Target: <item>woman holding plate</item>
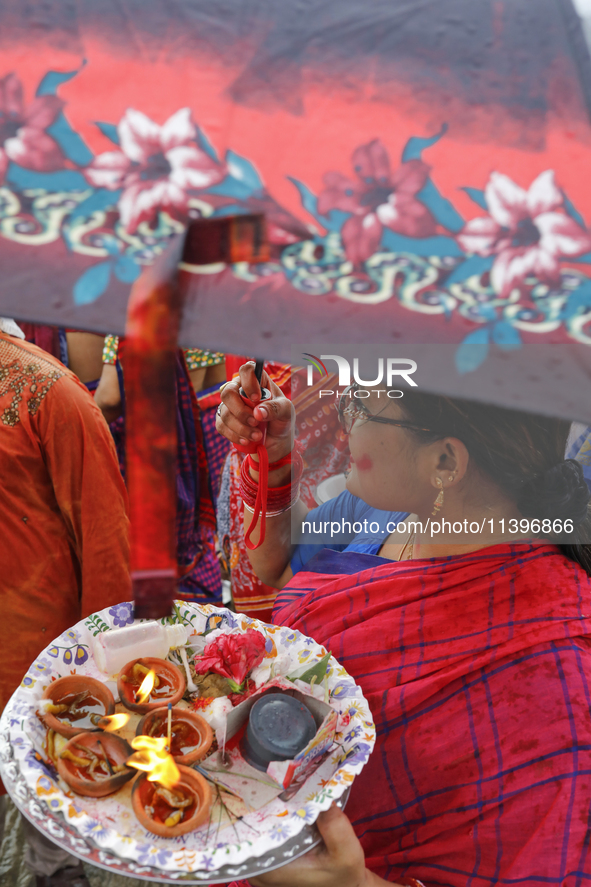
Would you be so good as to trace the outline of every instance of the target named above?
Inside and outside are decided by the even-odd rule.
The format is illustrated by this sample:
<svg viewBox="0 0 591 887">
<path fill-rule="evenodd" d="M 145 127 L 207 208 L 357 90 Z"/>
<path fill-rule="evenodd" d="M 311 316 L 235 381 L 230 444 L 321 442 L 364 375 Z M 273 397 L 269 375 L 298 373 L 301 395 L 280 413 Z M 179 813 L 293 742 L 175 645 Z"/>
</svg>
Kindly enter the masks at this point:
<svg viewBox="0 0 591 887">
<path fill-rule="evenodd" d="M 375 509 L 410 513 L 416 519 L 406 536 L 395 531 L 377 554 L 323 550 L 292 575 L 291 519 L 306 515 L 290 486 L 291 406 L 263 375 L 262 383 L 274 396 L 250 411 L 239 398 L 236 382 L 224 387 L 217 429 L 240 445 L 261 440 L 259 422 L 266 421 L 270 496 L 275 491 L 264 542 L 250 554 L 256 571 L 282 588 L 275 605 L 274 621 L 302 631 L 328 647 L 361 687 L 376 720 L 378 743 L 362 775 L 353 786 L 346 815 L 332 809 L 319 820 L 325 847 L 253 883 L 263 885 L 355 885 L 380 883 L 469 885 L 506 883 L 578 885 L 591 873 L 588 851 L 591 832 L 591 640 L 591 529 L 588 512 L 589 495 L 579 463 L 563 459 L 569 423 L 495 407 L 412 392 L 397 400 L 342 398 L 340 409 L 354 464 L 347 482 L 349 491 Z M 252 467 L 244 480 L 245 532 L 249 530 L 257 473 Z M 251 365 L 245 366 L 240 380 L 247 395 L 258 404 L 261 398 Z M 363 735 L 359 736 L 357 754 L 364 755 Z M 296 479 L 301 458 L 294 454 Z"/>
</svg>

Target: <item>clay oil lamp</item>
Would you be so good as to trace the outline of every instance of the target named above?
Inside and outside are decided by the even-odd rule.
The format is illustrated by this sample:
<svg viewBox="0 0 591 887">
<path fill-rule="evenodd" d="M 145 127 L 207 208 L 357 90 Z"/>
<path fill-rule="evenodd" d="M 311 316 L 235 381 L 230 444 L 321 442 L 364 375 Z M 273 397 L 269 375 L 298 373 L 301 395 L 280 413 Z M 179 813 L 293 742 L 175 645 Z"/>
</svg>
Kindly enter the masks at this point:
<svg viewBox="0 0 591 887">
<path fill-rule="evenodd" d="M 77 794 L 89 797 L 103 797 L 117 791 L 134 775 L 134 771 L 125 765 L 132 751 L 128 743 L 120 737 L 111 733 L 86 732 L 73 737 L 66 743 L 57 759 L 57 768 L 60 776 Z"/>
<path fill-rule="evenodd" d="M 138 752 L 127 760 L 127 764 L 143 771 L 134 782 L 132 788 L 132 805 L 138 821 L 151 833 L 164 837 L 175 837 L 192 831 L 206 822 L 210 814 L 212 791 L 208 782 L 199 773 L 185 766 L 178 766 L 167 750 L 168 737 L 135 736 L 130 745 Z"/>
<path fill-rule="evenodd" d="M 172 707 L 171 712 L 170 737 L 170 746 L 169 751 L 177 764 L 190 765 L 204 758 L 213 741 L 213 730 L 204 718 L 188 709 Z M 151 737 L 168 737 L 169 733 L 168 716 L 168 707 L 163 707 L 151 711 L 142 718 L 138 724 L 136 731 L 136 736 L 144 735 Z"/>
<path fill-rule="evenodd" d="M 58 679 L 45 689 L 39 709 L 39 713 L 46 727 L 68 738 L 90 731 L 101 729 L 99 722 L 102 717 L 113 714 L 115 710 L 114 698 L 107 686 L 94 678 L 82 675 L 70 675 Z"/>
<path fill-rule="evenodd" d="M 117 684 L 119 695 L 121 702 L 127 709 L 141 714 L 145 714 L 150 711 L 168 704 L 174 705 L 179 702 L 185 692 L 186 682 L 184 675 L 174 664 L 162 659 L 145 657 L 127 663 L 120 672 Z"/>
</svg>

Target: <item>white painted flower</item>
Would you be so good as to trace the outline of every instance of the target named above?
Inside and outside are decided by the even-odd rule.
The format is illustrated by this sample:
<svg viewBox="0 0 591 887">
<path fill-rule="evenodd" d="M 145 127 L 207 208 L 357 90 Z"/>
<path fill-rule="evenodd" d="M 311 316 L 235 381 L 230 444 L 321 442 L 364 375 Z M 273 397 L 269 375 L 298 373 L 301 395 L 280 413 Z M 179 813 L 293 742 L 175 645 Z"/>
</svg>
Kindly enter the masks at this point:
<svg viewBox="0 0 591 887">
<path fill-rule="evenodd" d="M 140 111 L 132 109 L 126 111 L 117 128 L 121 149 L 99 154 L 83 172 L 92 185 L 113 190 L 122 189 L 119 205 L 121 220 L 130 233 L 134 233 L 141 222 L 153 223 L 160 208 L 181 221 L 188 213 L 188 191 L 202 190 L 220 182 L 227 173 L 225 165 L 216 162 L 198 144 L 196 124 L 192 120 L 190 108 L 186 107 L 176 112 L 161 127 Z"/>
<path fill-rule="evenodd" d="M 560 286 L 560 259 L 577 257 L 591 249 L 591 235 L 564 211 L 564 196 L 555 183 L 553 170 L 547 170 L 539 175 L 526 191 L 505 175 L 493 171 L 485 190 L 485 196 L 490 215 L 470 220 L 456 237 L 463 251 L 485 257 L 495 256 L 491 272 L 491 282 L 494 289 L 501 297 L 508 297 L 514 289 L 521 287 L 527 275 L 533 275 L 540 281 L 551 286 Z"/>
</svg>

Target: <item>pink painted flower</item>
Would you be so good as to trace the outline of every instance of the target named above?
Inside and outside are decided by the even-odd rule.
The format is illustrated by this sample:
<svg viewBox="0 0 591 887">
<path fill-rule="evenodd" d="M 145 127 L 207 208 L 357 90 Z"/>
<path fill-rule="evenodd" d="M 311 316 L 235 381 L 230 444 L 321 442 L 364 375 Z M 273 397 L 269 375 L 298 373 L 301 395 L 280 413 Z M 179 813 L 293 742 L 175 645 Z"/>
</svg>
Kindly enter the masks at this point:
<svg viewBox="0 0 591 887">
<path fill-rule="evenodd" d="M 591 249 L 591 235 L 564 211 L 564 197 L 554 181 L 554 171 L 548 170 L 539 175 L 526 191 L 505 175 L 493 171 L 484 191 L 490 216 L 476 218 L 468 222 L 457 236 L 458 243 L 464 251 L 486 257 L 495 255 L 491 273 L 491 282 L 494 289 L 501 297 L 508 297 L 513 289 L 521 287 L 526 277 L 532 275 L 542 282 L 552 286 L 560 285 L 560 259 L 576 257 Z"/>
<path fill-rule="evenodd" d="M 209 187 L 220 182 L 226 174 L 225 166 L 217 163 L 198 146 L 196 129 L 189 107 L 175 112 L 161 127 L 139 111 L 128 109 L 118 125 L 121 150 L 107 152 L 97 156 L 84 171 L 87 179 L 92 185 L 113 190 L 123 189 L 119 204 L 120 217 L 126 228 L 133 233 L 141 222 L 153 223 L 160 208 L 179 219 L 185 218 L 188 211 L 188 192 Z"/>
<path fill-rule="evenodd" d="M 26 168 L 38 171 L 53 171 L 64 167 L 64 157 L 57 143 L 45 131 L 54 121 L 65 104 L 58 97 L 49 95 L 36 97 L 27 107 L 24 106 L 21 80 L 12 72 L 0 80 L 0 181 L 3 181 L 10 159 Z"/>
<path fill-rule="evenodd" d="M 352 156 L 352 164 L 357 177 L 356 181 L 349 180 L 339 172 L 327 172 L 324 177 L 325 189 L 319 194 L 317 207 L 320 214 L 324 215 L 333 210 L 341 210 L 353 214 L 344 223 L 341 234 L 347 257 L 356 264 L 366 260 L 378 249 L 384 227 L 401 234 L 412 237 L 427 237 L 435 232 L 436 223 L 428 208 L 415 197 L 425 184 L 430 168 L 420 160 L 411 160 L 403 164 L 392 174 L 387 152 L 379 140 L 375 140 L 356 149 Z"/>
</svg>

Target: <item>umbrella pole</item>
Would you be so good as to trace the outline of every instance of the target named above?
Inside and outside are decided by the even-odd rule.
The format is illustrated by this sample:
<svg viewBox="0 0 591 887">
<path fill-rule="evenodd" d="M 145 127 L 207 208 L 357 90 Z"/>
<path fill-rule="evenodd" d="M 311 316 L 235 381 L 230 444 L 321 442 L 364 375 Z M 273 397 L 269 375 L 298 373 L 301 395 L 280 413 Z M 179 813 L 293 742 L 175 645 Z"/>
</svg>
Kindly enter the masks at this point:
<svg viewBox="0 0 591 887">
<path fill-rule="evenodd" d="M 176 540 L 175 536 L 177 431 L 176 426 L 176 360 L 178 335 L 183 299 L 178 283 L 178 264 L 183 244 L 180 238 L 151 268 L 147 269 L 133 286 L 128 307 L 124 361 L 126 399 L 126 454 L 131 526 L 131 571 L 135 618 L 161 618 L 171 614 L 177 581 Z"/>
<path fill-rule="evenodd" d="M 126 456 L 131 525 L 131 570 L 135 618 L 161 618 L 171 614 L 177 581 L 176 537 L 175 533 L 177 433 L 176 428 L 176 366 L 179 326 L 186 288 L 179 279 L 179 262 L 182 269 L 199 268 L 218 262 L 267 262 L 269 253 L 263 216 L 256 214 L 212 219 L 201 219 L 190 224 L 184 238 L 180 238 L 149 268 L 145 270 L 132 288 L 128 306 L 124 358 L 126 405 Z"/>
</svg>

